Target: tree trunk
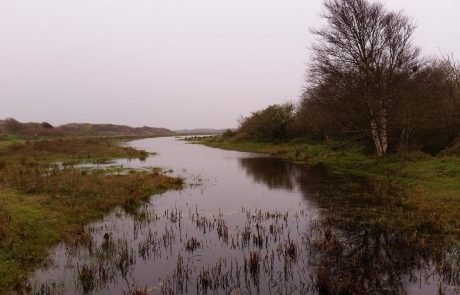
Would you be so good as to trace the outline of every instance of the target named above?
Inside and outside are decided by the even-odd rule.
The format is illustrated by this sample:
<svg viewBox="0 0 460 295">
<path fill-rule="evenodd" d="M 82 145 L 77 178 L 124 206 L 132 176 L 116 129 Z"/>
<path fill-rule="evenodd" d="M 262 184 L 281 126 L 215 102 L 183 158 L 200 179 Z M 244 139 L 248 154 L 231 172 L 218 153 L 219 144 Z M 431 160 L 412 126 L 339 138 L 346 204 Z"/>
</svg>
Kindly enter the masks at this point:
<svg viewBox="0 0 460 295">
<path fill-rule="evenodd" d="M 379 157 L 383 155 L 383 152 L 382 145 L 379 133 L 379 129 L 375 120 L 373 119 L 371 119 L 371 131 L 374 143 Z"/>
<path fill-rule="evenodd" d="M 371 119 L 371 130 L 372 136 L 377 153 L 379 157 L 385 155 L 387 152 L 388 148 L 387 125 L 387 120 L 386 111 L 385 109 L 381 112 L 380 116 L 379 125 L 375 119 Z"/>
<path fill-rule="evenodd" d="M 387 126 L 387 111 L 385 107 L 382 108 L 381 116 L 380 121 L 381 119 L 380 134 L 380 138 L 382 149 L 382 153 L 384 156 L 387 152 L 388 148 Z"/>
</svg>

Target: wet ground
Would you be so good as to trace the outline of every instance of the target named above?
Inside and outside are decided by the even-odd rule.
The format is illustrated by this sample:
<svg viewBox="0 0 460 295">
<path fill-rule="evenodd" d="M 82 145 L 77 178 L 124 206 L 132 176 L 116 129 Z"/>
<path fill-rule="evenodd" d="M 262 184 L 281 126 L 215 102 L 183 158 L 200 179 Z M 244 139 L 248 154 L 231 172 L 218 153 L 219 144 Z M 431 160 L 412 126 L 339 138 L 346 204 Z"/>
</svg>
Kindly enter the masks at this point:
<svg viewBox="0 0 460 295">
<path fill-rule="evenodd" d="M 331 179 L 323 169 L 313 169 L 263 155 L 214 149 L 169 138 L 135 140 L 128 145 L 159 153 L 142 161 L 119 160 L 113 164 L 129 168 L 160 167 L 172 174 L 186 178 L 187 186 L 183 191 L 171 191 L 155 197 L 131 213 L 118 209 L 101 221 L 87 226 L 85 231 L 74 244 L 61 244 L 54 249 L 45 265 L 30 278 L 30 293 L 43 294 L 458 294 L 460 259 L 457 249 L 429 246 L 414 233 L 388 232 L 381 228 L 358 228 L 348 230 L 323 222 L 329 211 L 320 199 L 341 185 L 341 181 Z M 336 207 L 342 206 L 337 200 Z"/>
</svg>

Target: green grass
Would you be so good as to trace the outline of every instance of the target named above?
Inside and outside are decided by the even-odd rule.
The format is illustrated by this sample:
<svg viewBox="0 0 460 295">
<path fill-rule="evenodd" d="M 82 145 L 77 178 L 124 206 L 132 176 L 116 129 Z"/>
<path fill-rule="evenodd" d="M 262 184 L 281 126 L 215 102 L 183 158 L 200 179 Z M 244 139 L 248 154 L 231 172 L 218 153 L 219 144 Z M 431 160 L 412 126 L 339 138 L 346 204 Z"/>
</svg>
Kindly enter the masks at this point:
<svg viewBox="0 0 460 295">
<path fill-rule="evenodd" d="M 243 141 L 215 137 L 206 139 L 199 139 L 195 142 L 212 147 L 241 151 L 266 153 L 310 166 L 323 165 L 335 174 L 365 181 L 368 185 L 375 186 L 373 194 L 379 194 L 376 190 L 385 190 L 392 185 L 392 199 L 388 198 L 385 205 L 389 212 L 383 212 L 379 206 L 372 208 L 367 208 L 368 218 L 367 222 L 378 220 L 384 225 L 392 225 L 405 226 L 422 231 L 428 228 L 437 234 L 450 234 L 456 238 L 460 237 L 460 157 L 449 155 L 431 156 L 417 152 L 409 153 L 404 161 L 397 155 L 390 155 L 381 159 L 369 153 L 359 144 L 339 142 L 308 143 L 304 142 L 274 143 Z M 400 216 L 406 216 L 406 219 L 396 220 L 391 208 L 402 211 Z"/>
<path fill-rule="evenodd" d="M 54 168 L 51 164 L 56 161 L 77 163 L 82 162 L 108 160 L 122 157 L 129 158 L 138 157 L 142 158 L 149 154 L 145 152 L 121 146 L 115 141 L 107 139 L 69 139 L 26 142 L 20 143 L 14 141 L 0 150 L 0 290 L 7 293 L 20 288 L 26 277 L 45 259 L 51 246 L 61 241 L 72 240 L 82 231 L 85 224 L 102 217 L 116 207 L 122 207 L 128 210 L 133 210 L 144 200 L 148 199 L 151 195 L 163 192 L 168 189 L 179 189 L 182 185 L 182 179 L 165 176 L 154 169 L 150 171 L 118 171 L 96 169 L 87 171 L 70 167 Z"/>
<path fill-rule="evenodd" d="M 66 164 L 74 164 L 84 162 L 102 162 L 117 158 L 146 158 L 150 153 L 128 147 L 123 147 L 119 145 L 119 140 L 111 138 L 69 138 L 67 139 L 47 139 L 31 141 L 11 141 L 2 149 L 0 149 L 0 163 L 11 162 L 21 162 L 22 164 L 33 165 L 43 163 L 47 165 L 52 162 L 60 161 Z"/>
<path fill-rule="evenodd" d="M 17 143 L 23 142 L 24 140 L 24 139 L 15 135 L 6 135 L 0 137 L 0 150 L 9 146 L 12 144 Z"/>
</svg>

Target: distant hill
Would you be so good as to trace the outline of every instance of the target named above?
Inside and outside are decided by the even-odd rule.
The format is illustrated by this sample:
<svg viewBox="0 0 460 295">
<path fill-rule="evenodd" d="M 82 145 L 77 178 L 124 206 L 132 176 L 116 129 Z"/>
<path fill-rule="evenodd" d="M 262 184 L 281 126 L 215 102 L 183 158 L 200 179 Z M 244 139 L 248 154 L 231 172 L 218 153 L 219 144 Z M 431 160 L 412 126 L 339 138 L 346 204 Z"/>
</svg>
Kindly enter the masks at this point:
<svg viewBox="0 0 460 295">
<path fill-rule="evenodd" d="M 172 131 L 166 128 L 148 127 L 132 127 L 123 125 L 105 124 L 73 123 L 55 127 L 46 122 L 40 123 L 22 123 L 14 119 L 8 118 L 10 119 L 0 120 L 0 134 L 9 134 L 27 136 L 142 136 L 170 136 L 176 134 Z"/>
<path fill-rule="evenodd" d="M 73 123 L 68 124 L 57 127 L 68 134 L 87 136 L 160 136 L 175 135 L 174 131 L 164 128 L 150 127 L 146 126 L 142 127 L 132 127 L 124 125 L 104 124 Z"/>
<path fill-rule="evenodd" d="M 199 128 L 197 129 L 188 129 L 178 130 L 174 130 L 175 133 L 179 135 L 196 135 L 215 134 L 220 134 L 230 129 L 230 130 L 234 130 L 234 128 L 221 129 L 203 128 Z"/>
</svg>

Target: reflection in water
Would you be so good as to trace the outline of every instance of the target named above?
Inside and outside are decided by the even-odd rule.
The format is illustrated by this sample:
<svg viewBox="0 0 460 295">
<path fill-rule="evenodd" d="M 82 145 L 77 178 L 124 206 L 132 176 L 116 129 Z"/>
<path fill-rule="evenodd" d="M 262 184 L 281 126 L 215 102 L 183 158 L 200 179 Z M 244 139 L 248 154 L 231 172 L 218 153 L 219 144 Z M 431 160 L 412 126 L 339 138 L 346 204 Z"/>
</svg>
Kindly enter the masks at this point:
<svg viewBox="0 0 460 295">
<path fill-rule="evenodd" d="M 218 150 L 162 138 L 137 141 L 132 145 L 159 152 L 160 156 L 149 158 L 143 163 L 134 161 L 117 163 L 131 167 L 160 166 L 177 171 L 190 179 L 208 179 L 200 186 L 191 186 L 180 192 L 168 192 L 131 212 L 117 210 L 101 221 L 86 227 L 85 234 L 74 244 L 62 244 L 55 248 L 50 258 L 51 264 L 36 273 L 30 280 L 30 293 L 43 294 L 334 294 L 458 294 L 454 287 L 459 285 L 459 254 L 456 249 L 430 243 L 414 232 L 391 232 L 379 226 L 368 223 L 364 226 L 350 222 L 350 218 L 367 205 L 356 194 L 346 190 L 343 179 L 332 179 L 321 166 L 311 169 L 284 161 L 258 155 Z"/>
<path fill-rule="evenodd" d="M 327 229 L 322 236 L 313 242 L 314 249 L 317 251 L 319 267 L 317 275 L 317 282 L 319 289 L 334 294 L 405 294 L 405 281 L 415 283 L 419 280 L 426 279 L 436 282 L 436 278 L 429 278 L 425 277 L 434 269 L 431 265 L 428 249 L 407 235 L 401 234 L 392 234 L 375 230 L 352 234 L 348 233 L 336 234 Z M 433 294 L 431 289 L 427 294 Z"/>
<path fill-rule="evenodd" d="M 389 232 L 378 225 L 362 227 L 349 221 L 349 215 L 357 214 L 366 205 L 355 198 L 365 195 L 378 193 L 374 190 L 357 192 L 346 191 L 346 186 L 336 185 L 341 181 L 335 178 L 333 183 L 324 168 L 320 166 L 310 169 L 281 160 L 272 160 L 272 167 L 268 167 L 271 162 L 263 158 L 242 158 L 239 163 L 255 181 L 264 183 L 271 188 L 280 188 L 291 189 L 297 186 L 307 198 L 314 198 L 320 207 L 341 206 L 344 210 L 331 210 L 324 212 L 327 223 L 323 222 L 315 228 L 317 234 L 309 240 L 308 246 L 312 251 L 311 255 L 317 265 L 315 283 L 317 292 L 321 294 L 406 294 L 410 292 L 410 285 L 426 285 L 418 290 L 416 294 L 457 294 L 456 288 L 460 283 L 460 265 L 458 249 L 428 242 L 422 237 L 417 236 L 417 232 Z M 342 199 L 344 195 L 349 199 L 345 202 L 336 203 Z M 344 219 L 348 218 L 347 223 L 336 224 Z M 312 191 L 322 191 L 317 195 L 311 195 Z M 363 185 L 360 189 L 372 189 Z M 337 186 L 330 190 L 331 183 Z M 331 205 L 331 199 L 336 201 Z"/>
<path fill-rule="evenodd" d="M 297 171 L 295 168 L 295 166 L 285 161 L 279 160 L 269 159 L 265 158 L 242 158 L 238 161 L 245 170 L 249 176 L 253 177 L 256 182 L 265 184 L 271 189 L 285 189 L 292 190 L 295 186 L 296 182 L 294 178 Z"/>
<path fill-rule="evenodd" d="M 322 165 L 317 165 L 308 169 L 304 166 L 280 159 L 263 157 L 265 158 L 256 157 L 254 158 L 240 158 L 239 161 L 240 165 L 248 175 L 253 178 L 255 182 L 264 184 L 271 189 L 283 189 L 292 190 L 296 189 L 301 191 L 304 196 L 309 199 L 312 194 L 317 194 L 319 190 L 326 190 L 329 185 L 337 185 L 338 179 L 332 179 L 332 177 Z"/>
</svg>

